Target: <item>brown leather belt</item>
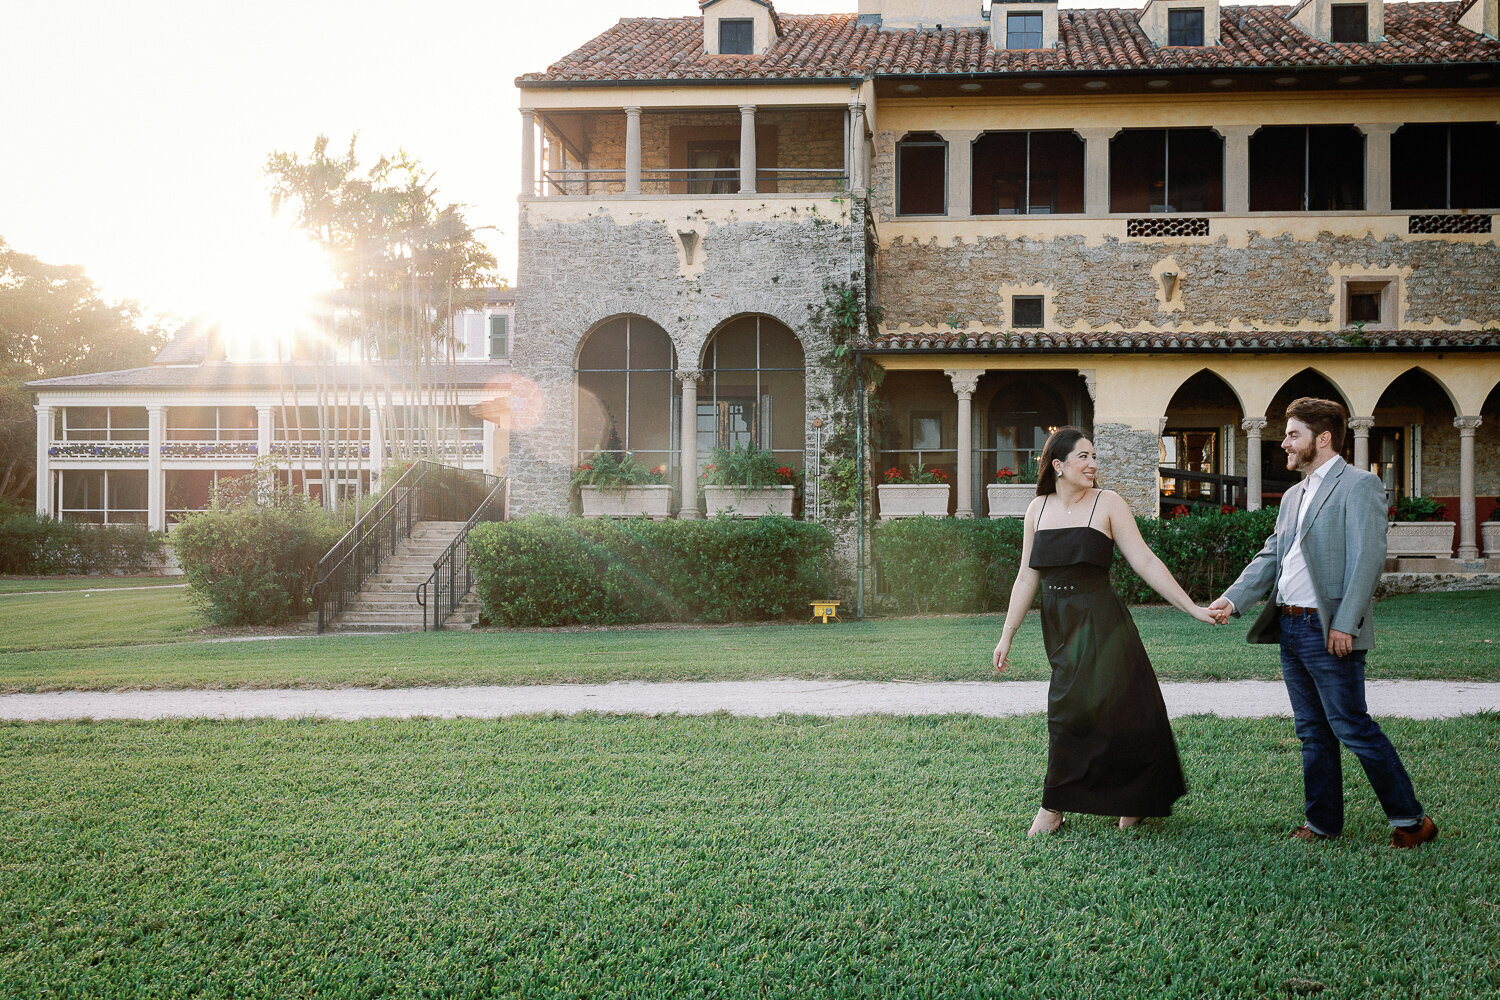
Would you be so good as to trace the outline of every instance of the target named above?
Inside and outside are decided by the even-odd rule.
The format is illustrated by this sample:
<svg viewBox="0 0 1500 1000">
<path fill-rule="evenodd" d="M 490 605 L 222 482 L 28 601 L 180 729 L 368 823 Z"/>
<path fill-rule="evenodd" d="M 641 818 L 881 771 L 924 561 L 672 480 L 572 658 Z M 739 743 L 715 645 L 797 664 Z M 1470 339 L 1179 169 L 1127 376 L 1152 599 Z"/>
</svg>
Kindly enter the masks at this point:
<svg viewBox="0 0 1500 1000">
<path fill-rule="evenodd" d="M 1281 614 L 1288 616 L 1299 616 L 1312 614 L 1316 614 L 1318 609 L 1314 607 L 1306 607 L 1282 604 L 1279 608 Z"/>
</svg>

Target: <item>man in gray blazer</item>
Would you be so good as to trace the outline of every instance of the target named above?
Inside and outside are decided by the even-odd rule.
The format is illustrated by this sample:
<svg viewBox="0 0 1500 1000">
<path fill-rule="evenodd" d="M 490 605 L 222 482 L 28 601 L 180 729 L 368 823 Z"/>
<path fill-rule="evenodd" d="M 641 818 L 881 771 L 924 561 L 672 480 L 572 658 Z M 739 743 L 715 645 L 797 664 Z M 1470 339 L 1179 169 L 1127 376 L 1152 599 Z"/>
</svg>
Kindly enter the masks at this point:
<svg viewBox="0 0 1500 1000">
<path fill-rule="evenodd" d="M 1295 729 L 1302 746 L 1306 821 L 1291 836 L 1309 842 L 1337 837 L 1345 826 L 1340 742 L 1357 756 L 1392 826 L 1392 847 L 1414 847 L 1437 837 L 1437 827 L 1417 800 L 1409 777 L 1393 745 L 1367 711 L 1365 692 L 1365 656 L 1374 643 L 1371 603 L 1386 557 L 1386 507 L 1383 486 L 1377 476 L 1350 466 L 1339 457 L 1347 427 L 1346 411 L 1339 403 L 1304 396 L 1288 405 L 1286 434 L 1281 446 L 1288 456 L 1287 468 L 1305 476 L 1283 496 L 1275 530 L 1258 554 L 1220 598 L 1208 606 L 1226 620 L 1270 592 L 1272 596 L 1246 636 L 1250 643 L 1279 643 L 1283 678 L 1294 710 Z"/>
</svg>

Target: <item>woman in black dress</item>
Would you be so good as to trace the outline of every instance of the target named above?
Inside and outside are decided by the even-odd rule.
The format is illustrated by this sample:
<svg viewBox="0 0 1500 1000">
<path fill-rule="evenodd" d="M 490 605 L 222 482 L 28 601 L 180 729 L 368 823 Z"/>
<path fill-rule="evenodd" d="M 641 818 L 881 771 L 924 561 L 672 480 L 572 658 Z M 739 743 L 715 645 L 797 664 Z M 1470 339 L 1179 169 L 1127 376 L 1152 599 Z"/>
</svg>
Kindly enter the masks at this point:
<svg viewBox="0 0 1500 1000">
<path fill-rule="evenodd" d="M 1127 607 L 1109 584 L 1109 568 L 1116 545 L 1134 570 L 1173 606 L 1210 625 L 1217 619 L 1206 607 L 1196 606 L 1142 537 L 1130 507 L 1118 494 L 1095 487 L 1097 462 L 1092 443 L 1078 427 L 1064 427 L 1052 434 L 1043 450 L 1036 497 L 1025 514 L 1022 560 L 993 662 L 997 671 L 1006 669 L 1011 642 L 1040 586 L 1043 636 L 1052 670 L 1048 704 L 1049 755 L 1042 804 L 1027 836 L 1058 830 L 1068 812 L 1118 816 L 1123 829 L 1148 816 L 1166 816 L 1186 787 L 1160 688 Z"/>
</svg>

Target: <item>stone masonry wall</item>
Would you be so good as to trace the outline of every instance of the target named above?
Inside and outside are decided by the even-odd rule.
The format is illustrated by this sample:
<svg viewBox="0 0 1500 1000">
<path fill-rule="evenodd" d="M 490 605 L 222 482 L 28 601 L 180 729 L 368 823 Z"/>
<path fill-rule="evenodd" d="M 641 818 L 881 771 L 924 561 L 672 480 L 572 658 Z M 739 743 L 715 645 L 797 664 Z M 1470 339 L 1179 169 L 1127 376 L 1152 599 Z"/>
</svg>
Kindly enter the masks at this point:
<svg viewBox="0 0 1500 1000">
<path fill-rule="evenodd" d="M 997 290 L 1001 285 L 1045 284 L 1057 329 L 1232 328 L 1237 324 L 1266 330 L 1293 329 L 1306 324 L 1327 330 L 1337 323 L 1335 283 L 1329 268 L 1411 269 L 1401 282 L 1406 324 L 1500 324 L 1500 248 L 1493 244 L 1342 237 L 1322 232 L 1315 241 L 1286 236 L 1252 236 L 1247 247 L 1231 247 L 1223 237 L 1209 243 L 1107 239 L 1091 247 L 1081 235 L 1044 240 L 995 236 L 943 245 L 898 239 L 878 252 L 875 272 L 878 302 L 884 307 L 887 330 L 905 325 L 938 329 L 951 317 L 994 327 L 1005 314 Z M 1169 312 L 1160 309 L 1160 285 L 1151 268 L 1170 255 L 1180 280 L 1181 309 Z"/>
<path fill-rule="evenodd" d="M 811 202 L 774 197 L 765 203 L 708 209 L 680 202 L 682 215 L 669 219 L 642 215 L 663 203 L 626 203 L 568 215 L 552 212 L 546 202 L 521 205 L 516 328 L 527 333 L 516 341 L 512 362 L 515 373 L 536 386 L 533 412 L 514 417 L 511 444 L 512 507 L 519 513 L 538 511 L 564 515 L 569 503 L 568 481 L 574 464 L 574 364 L 582 339 L 602 320 L 624 314 L 641 316 L 660 324 L 675 344 L 678 369 L 697 368 L 708 339 L 726 320 L 741 314 L 765 314 L 787 325 L 801 339 L 807 371 L 807 448 L 812 448 L 812 418 L 822 415 L 815 401 L 830 390 L 829 376 L 818 361 L 832 346 L 810 326 L 810 310 L 825 301 L 824 281 L 864 281 L 863 206 L 858 202 Z M 690 228 L 701 235 L 696 268 L 683 265 L 674 233 Z"/>
<path fill-rule="evenodd" d="M 1151 431 L 1140 431 L 1119 423 L 1094 423 L 1092 438 L 1100 471 L 1099 486 L 1118 492 L 1138 515 L 1154 516 L 1159 502 L 1157 466 L 1159 438 Z"/>
</svg>

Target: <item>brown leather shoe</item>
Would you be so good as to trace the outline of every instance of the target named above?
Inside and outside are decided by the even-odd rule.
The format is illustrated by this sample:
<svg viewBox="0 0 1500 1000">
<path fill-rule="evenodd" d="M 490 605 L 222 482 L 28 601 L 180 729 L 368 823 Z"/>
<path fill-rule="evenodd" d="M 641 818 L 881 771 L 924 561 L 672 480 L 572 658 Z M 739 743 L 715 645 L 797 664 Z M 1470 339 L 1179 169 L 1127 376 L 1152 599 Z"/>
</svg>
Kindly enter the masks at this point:
<svg viewBox="0 0 1500 1000">
<path fill-rule="evenodd" d="M 1309 843 L 1329 840 L 1334 839 L 1330 836 L 1316 832 L 1309 827 L 1303 824 L 1290 833 L 1290 839 L 1297 839 Z"/>
<path fill-rule="evenodd" d="M 1437 826 L 1428 816 L 1424 816 L 1419 826 L 1409 830 L 1398 828 L 1393 828 L 1391 838 L 1391 847 L 1396 848 L 1412 848 L 1436 839 L 1438 832 Z"/>
</svg>

